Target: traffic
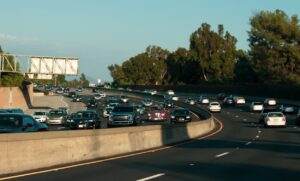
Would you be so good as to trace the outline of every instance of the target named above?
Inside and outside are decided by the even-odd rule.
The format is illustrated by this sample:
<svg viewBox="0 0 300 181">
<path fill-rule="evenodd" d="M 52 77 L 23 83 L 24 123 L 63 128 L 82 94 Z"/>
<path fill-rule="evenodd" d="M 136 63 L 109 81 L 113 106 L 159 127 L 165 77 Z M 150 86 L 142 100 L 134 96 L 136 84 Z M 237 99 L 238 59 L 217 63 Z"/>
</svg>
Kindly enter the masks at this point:
<svg viewBox="0 0 300 181">
<path fill-rule="evenodd" d="M 164 124 L 185 123 L 199 120 L 198 116 L 194 114 L 188 109 L 176 106 L 177 101 L 183 102 L 190 106 L 197 106 L 207 110 L 212 113 L 218 113 L 224 109 L 241 109 L 242 111 L 257 115 L 257 123 L 265 127 L 285 127 L 289 124 L 299 124 L 300 120 L 300 109 L 295 106 L 286 104 L 278 105 L 277 101 L 273 98 L 266 98 L 263 102 L 247 100 L 242 96 L 228 95 L 221 93 L 215 96 L 203 94 L 199 95 L 178 96 L 173 90 L 167 90 L 162 99 L 154 98 L 159 93 L 155 90 L 144 90 L 145 97 L 129 97 L 125 92 L 111 93 L 110 92 L 96 89 L 89 89 L 77 88 L 73 90 L 60 87 L 53 91 L 56 95 L 60 95 L 64 97 L 75 104 L 79 102 L 85 104 L 81 109 L 75 112 L 70 112 L 70 107 L 60 107 L 46 111 L 35 111 L 32 115 L 24 114 L 24 111 L 20 109 L 0 109 L 0 133 L 19 132 L 51 131 L 64 130 L 87 129 L 95 129 L 116 127 L 125 126 L 137 126 L 157 124 Z M 17 117 L 19 121 L 18 126 L 14 125 Z M 135 93 L 130 89 L 127 93 Z M 30 124 L 27 123 L 29 118 L 31 119 Z"/>
</svg>

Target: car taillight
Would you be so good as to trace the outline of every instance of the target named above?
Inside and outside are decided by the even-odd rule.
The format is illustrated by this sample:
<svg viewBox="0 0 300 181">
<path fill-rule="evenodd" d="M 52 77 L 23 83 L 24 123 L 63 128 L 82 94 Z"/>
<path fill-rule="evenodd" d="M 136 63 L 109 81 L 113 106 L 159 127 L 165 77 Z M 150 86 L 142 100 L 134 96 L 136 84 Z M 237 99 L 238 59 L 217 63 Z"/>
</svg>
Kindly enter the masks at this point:
<svg viewBox="0 0 300 181">
<path fill-rule="evenodd" d="M 285 122 L 286 122 L 286 120 L 283 116 L 282 121 Z"/>
<path fill-rule="evenodd" d="M 161 113 L 161 116 L 165 116 L 165 113 Z"/>
</svg>

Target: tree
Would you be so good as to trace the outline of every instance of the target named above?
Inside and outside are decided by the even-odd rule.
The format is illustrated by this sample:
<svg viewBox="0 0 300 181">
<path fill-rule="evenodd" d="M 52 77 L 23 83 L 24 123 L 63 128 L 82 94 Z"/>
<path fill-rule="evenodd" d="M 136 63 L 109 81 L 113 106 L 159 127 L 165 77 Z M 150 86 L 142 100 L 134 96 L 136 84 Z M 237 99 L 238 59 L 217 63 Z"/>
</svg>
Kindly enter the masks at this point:
<svg viewBox="0 0 300 181">
<path fill-rule="evenodd" d="M 202 75 L 200 79 L 206 81 L 226 81 L 234 79 L 234 67 L 237 60 L 236 53 L 236 44 L 237 40 L 230 33 L 226 31 L 224 35 L 224 30 L 223 25 L 218 25 L 218 33 L 212 31 L 209 24 L 203 23 L 196 31 L 191 34 L 190 39 L 190 50 L 195 60 L 199 63 L 200 67 L 200 71 Z"/>
<path fill-rule="evenodd" d="M 86 87 L 90 86 L 89 85 L 89 82 L 86 78 L 85 74 L 83 72 L 80 76 L 79 81 L 81 86 Z"/>
<path fill-rule="evenodd" d="M 300 28 L 299 21 L 296 15 L 289 17 L 281 10 L 277 10 L 273 12 L 267 11 L 262 11 L 254 15 L 250 20 L 251 29 L 248 33 L 249 35 L 249 42 L 250 50 L 249 54 L 251 58 L 254 71 L 262 82 L 272 82 L 270 83 L 287 82 L 300 83 Z"/>
</svg>

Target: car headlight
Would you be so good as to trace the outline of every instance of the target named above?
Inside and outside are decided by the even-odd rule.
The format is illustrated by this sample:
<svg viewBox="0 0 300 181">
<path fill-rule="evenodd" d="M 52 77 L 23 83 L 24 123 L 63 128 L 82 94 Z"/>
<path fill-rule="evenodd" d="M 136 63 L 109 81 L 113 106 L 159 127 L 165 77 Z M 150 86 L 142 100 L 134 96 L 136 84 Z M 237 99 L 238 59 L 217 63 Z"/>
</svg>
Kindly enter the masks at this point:
<svg viewBox="0 0 300 181">
<path fill-rule="evenodd" d="M 88 122 L 92 122 L 91 123 L 95 121 L 93 120 L 88 120 Z"/>
<path fill-rule="evenodd" d="M 188 116 L 186 116 L 186 119 L 190 119 L 191 118 L 188 114 Z"/>
<path fill-rule="evenodd" d="M 73 124 L 74 120 L 67 120 L 67 122 L 72 122 Z"/>
<path fill-rule="evenodd" d="M 172 114 L 171 119 L 175 119 L 175 116 L 173 115 Z"/>
</svg>

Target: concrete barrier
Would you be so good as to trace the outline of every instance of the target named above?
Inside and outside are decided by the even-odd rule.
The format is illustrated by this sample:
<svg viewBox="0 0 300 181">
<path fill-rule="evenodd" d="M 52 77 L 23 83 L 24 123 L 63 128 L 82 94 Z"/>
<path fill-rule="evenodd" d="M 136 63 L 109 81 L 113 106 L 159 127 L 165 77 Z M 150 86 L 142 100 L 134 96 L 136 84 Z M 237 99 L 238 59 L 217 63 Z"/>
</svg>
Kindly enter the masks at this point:
<svg viewBox="0 0 300 181">
<path fill-rule="evenodd" d="M 146 126 L 119 128 L 98 130 L 66 131 L 31 133 L 11 134 L 4 134 L 0 135 L 0 175 L 9 174 L 43 168 L 84 161 L 93 159 L 106 157 L 158 147 L 175 143 L 195 138 L 205 134 L 211 131 L 215 128 L 215 123 L 212 117 L 204 121 L 197 121 L 186 124 L 170 125 L 162 125 Z"/>
</svg>

